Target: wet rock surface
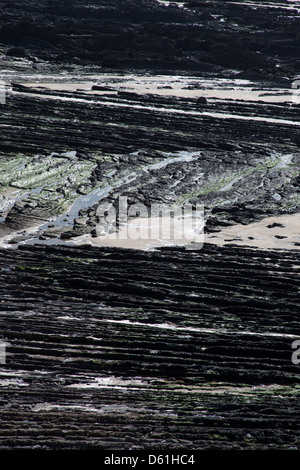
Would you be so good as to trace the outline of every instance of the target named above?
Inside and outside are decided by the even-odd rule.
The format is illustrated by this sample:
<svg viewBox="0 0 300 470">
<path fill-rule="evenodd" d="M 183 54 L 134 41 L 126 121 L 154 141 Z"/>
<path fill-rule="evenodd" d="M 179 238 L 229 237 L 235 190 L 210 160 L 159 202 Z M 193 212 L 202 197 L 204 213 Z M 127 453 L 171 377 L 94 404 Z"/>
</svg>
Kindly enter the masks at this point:
<svg viewBox="0 0 300 470">
<path fill-rule="evenodd" d="M 299 232 L 296 218 L 299 213 L 299 93 L 293 86 L 299 72 L 299 6 L 294 2 L 218 2 L 184 1 L 182 7 L 151 1 L 37 2 L 33 1 L 0 1 L 0 79 L 5 82 L 6 100 L 0 95 L 0 336 L 6 345 L 6 363 L 0 365 L 1 411 L 0 449 L 297 449 L 299 445 L 299 365 L 292 363 L 292 343 L 299 338 Z M 166 248 L 149 251 L 74 245 L 98 238 L 103 222 L 97 211 L 99 203 L 115 204 L 119 197 L 126 197 L 129 205 L 142 204 L 149 210 L 152 204 L 204 206 L 206 240 L 212 241 L 228 229 L 224 247 L 206 243 L 202 249 Z M 240 235 L 229 229 L 261 221 L 278 249 L 253 249 L 262 232 L 244 231 L 248 247 L 237 246 Z M 293 217 L 282 219 L 263 219 L 273 216 Z"/>
<path fill-rule="evenodd" d="M 127 96 L 98 96 L 76 91 L 62 92 L 32 88 L 28 86 L 26 92 L 15 90 L 9 96 L 0 118 L 5 130 L 1 146 L 1 166 L 2 220 L 0 230 L 2 236 L 35 226 L 41 227 L 38 236 L 47 237 L 53 233 L 47 226 L 56 216 L 66 214 L 58 219 L 59 229 L 73 237 L 93 232 L 98 222 L 95 214 L 99 201 L 111 201 L 125 195 L 131 204 L 141 203 L 150 208 L 151 204 L 162 203 L 177 206 L 185 204 L 203 204 L 206 208 L 206 231 L 212 232 L 233 223 L 249 223 L 267 216 L 299 212 L 299 148 L 296 142 L 298 134 L 298 116 L 297 105 L 266 103 L 263 108 L 255 102 L 212 100 L 210 104 L 198 104 L 198 97 L 193 99 L 131 93 Z M 276 109 L 276 119 L 272 118 Z"/>
<path fill-rule="evenodd" d="M 299 252 L 269 252 L 233 247 L 219 248 L 206 244 L 202 250 L 191 252 L 167 249 L 153 253 L 130 250 L 83 247 L 27 247 L 14 251 L 2 250 L 0 254 L 1 300 L 1 330 L 7 345 L 7 363 L 0 369 L 0 385 L 5 391 L 1 408 L 1 448 L 78 449 L 295 449 L 299 438 L 299 367 L 291 362 L 292 342 L 299 337 Z"/>
<path fill-rule="evenodd" d="M 117 67 L 143 69 L 152 68 L 160 70 L 192 70 L 224 73 L 229 69 L 237 70 L 250 78 L 259 78 L 267 76 L 287 77 L 300 72 L 298 34 L 299 36 L 299 6 L 283 0 L 276 9 L 276 2 L 253 2 L 249 4 L 243 2 L 205 1 L 183 1 L 184 8 L 179 8 L 174 1 L 169 7 L 155 0 L 123 1 L 118 0 L 85 2 L 77 1 L 53 2 L 28 0 L 24 1 L 2 1 L 0 3 L 0 41 L 5 47 L 5 51 L 8 57 L 29 57 L 37 61 L 46 60 L 64 63 L 96 63 L 101 66 L 113 68 Z"/>
</svg>

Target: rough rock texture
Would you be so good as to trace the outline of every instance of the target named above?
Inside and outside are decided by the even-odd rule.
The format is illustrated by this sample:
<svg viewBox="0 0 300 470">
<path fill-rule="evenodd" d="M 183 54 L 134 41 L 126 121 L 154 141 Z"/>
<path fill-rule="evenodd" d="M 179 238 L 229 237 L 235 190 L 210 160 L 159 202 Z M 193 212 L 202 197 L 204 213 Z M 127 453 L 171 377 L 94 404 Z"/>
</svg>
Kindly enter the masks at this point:
<svg viewBox="0 0 300 470">
<path fill-rule="evenodd" d="M 177 7 L 176 2 L 168 8 L 155 0 L 111 0 L 107 1 L 99 0 L 88 1 L 74 0 L 58 1 L 36 0 L 1 0 L 0 5 L 0 41 L 5 47 L 9 57 L 33 57 L 37 59 L 59 61 L 63 63 L 96 63 L 106 67 L 149 68 L 224 72 L 229 69 L 234 69 L 244 73 L 249 77 L 275 76 L 286 77 L 300 72 L 299 49 L 299 15 L 297 9 L 290 8 L 292 2 L 280 1 L 281 8 L 269 8 L 269 2 L 253 2 L 259 6 L 255 8 L 242 2 L 233 3 L 222 1 L 186 1 L 184 9 Z"/>
<path fill-rule="evenodd" d="M 0 262 L 1 292 L 1 330 L 7 345 L 7 363 L 0 368 L 0 385 L 5 393 L 1 402 L 0 448 L 83 449 L 297 449 L 299 437 L 299 366 L 292 364 L 292 343 L 299 335 L 299 252 L 266 252 L 230 247 L 220 249 L 207 244 L 202 251 L 166 250 L 152 253 L 125 250 L 55 247 L 25 247 L 15 251 L 1 251 Z"/>
<path fill-rule="evenodd" d="M 116 95 L 89 95 L 84 92 L 62 92 L 32 88 L 20 88 L 15 85 L 3 109 L 0 120 L 5 129 L 0 142 L 2 209 L 3 220 L 0 224 L 0 236 L 36 225 L 44 226 L 37 235 L 42 237 L 55 236 L 53 230 L 47 231 L 46 221 L 65 212 L 77 198 L 78 212 L 64 224 L 60 220 L 59 229 L 74 236 L 93 231 L 97 223 L 95 212 L 99 200 L 92 191 L 102 191 L 102 200 L 115 200 L 120 196 L 127 196 L 130 204 L 141 203 L 149 207 L 153 202 L 180 205 L 185 203 L 202 204 L 207 208 L 207 232 L 234 223 L 248 223 L 265 216 L 299 212 L 299 147 L 297 143 L 299 131 L 298 104 L 267 103 L 262 106 L 256 102 L 213 100 L 207 104 L 199 103 L 199 98 L 184 98 L 120 92 Z M 79 198 L 92 193 L 89 204 L 82 204 Z M 79 216 L 86 216 L 85 223 L 75 224 Z M 191 158 L 187 160 L 182 159 L 183 151 Z M 266 122 L 254 120 L 257 116 Z M 72 71 L 72 80 L 77 76 Z M 172 157 L 172 162 L 164 164 Z"/>
<path fill-rule="evenodd" d="M 299 100 L 291 100 L 291 87 L 299 71 L 299 11 L 291 2 L 226 2 L 193 0 L 185 1 L 183 7 L 163 5 L 155 0 L 25 1 L 0 0 L 0 79 L 6 81 L 6 102 L 0 105 L 0 337 L 6 344 L 6 363 L 0 365 L 1 408 L 0 449 L 211 449 L 299 449 L 299 365 L 292 362 L 292 343 L 299 338 L 299 249 L 264 251 L 228 245 L 222 248 L 207 244 L 200 250 L 168 249 L 145 251 L 67 245 L 71 238 L 88 233 L 94 236 L 98 224 L 97 205 L 126 195 L 130 204 L 143 203 L 149 208 L 153 202 L 179 206 L 188 203 L 205 205 L 206 231 L 212 234 L 234 224 L 254 222 L 267 216 L 299 213 Z M 126 88 L 126 81 L 140 86 L 160 74 L 160 93 Z M 278 232 L 270 230 L 279 240 L 286 236 L 284 227 L 277 221 Z M 178 97 L 174 88 L 185 80 Z M 207 88 L 217 94 L 202 97 Z M 48 83 L 72 87 L 39 86 Z M 221 78 L 224 87 L 213 88 Z M 221 94 L 232 90 L 234 96 Z"/>
</svg>

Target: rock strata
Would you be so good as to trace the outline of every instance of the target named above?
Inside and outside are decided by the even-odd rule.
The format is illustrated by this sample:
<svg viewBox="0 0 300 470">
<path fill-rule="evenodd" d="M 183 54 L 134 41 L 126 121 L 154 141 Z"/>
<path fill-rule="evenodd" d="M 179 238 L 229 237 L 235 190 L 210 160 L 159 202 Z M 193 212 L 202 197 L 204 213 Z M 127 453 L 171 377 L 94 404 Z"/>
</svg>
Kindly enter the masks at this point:
<svg viewBox="0 0 300 470">
<path fill-rule="evenodd" d="M 206 245 L 200 252 L 169 249 L 151 253 L 129 250 L 64 247 L 27 247 L 14 251 L 0 250 L 1 302 L 1 329 L 7 352 L 7 361 L 0 369 L 0 385 L 5 391 L 1 409 L 1 449 L 147 449 L 296 449 L 299 436 L 299 366 L 292 363 L 292 342 L 300 337 L 299 320 L 299 252 L 268 252 L 235 247 L 218 248 L 212 245 Z"/>
</svg>

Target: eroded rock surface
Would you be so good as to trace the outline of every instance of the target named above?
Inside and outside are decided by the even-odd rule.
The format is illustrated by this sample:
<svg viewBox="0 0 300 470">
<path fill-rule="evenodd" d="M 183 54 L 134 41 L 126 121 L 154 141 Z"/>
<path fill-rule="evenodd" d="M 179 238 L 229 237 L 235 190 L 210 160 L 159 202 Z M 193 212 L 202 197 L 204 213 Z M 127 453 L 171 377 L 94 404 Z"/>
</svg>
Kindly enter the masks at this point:
<svg viewBox="0 0 300 470">
<path fill-rule="evenodd" d="M 1 409 L 1 448 L 80 449 L 297 449 L 299 437 L 299 366 L 292 364 L 292 342 L 300 336 L 299 321 L 299 251 L 287 253 L 268 252 L 235 248 L 222 248 L 206 245 L 203 250 L 191 252 L 176 249 L 150 253 L 131 250 L 55 247 L 27 247 L 14 251 L 2 250 L 0 258 L 1 298 L 1 330 L 7 345 L 7 363 L 0 369 L 0 385 L 4 392 Z"/>
<path fill-rule="evenodd" d="M 0 41 L 5 47 L 5 51 L 8 57 L 25 57 L 34 58 L 35 62 L 47 60 L 68 64 L 73 63 L 96 63 L 101 66 L 114 68 L 118 67 L 140 69 L 210 71 L 222 73 L 231 69 L 238 71 L 248 78 L 259 78 L 267 76 L 288 77 L 300 72 L 298 34 L 299 36 L 299 5 L 283 0 L 277 7 L 276 2 L 262 2 L 186 1 L 183 8 L 179 8 L 174 1 L 169 7 L 154 0 L 113 0 L 107 1 L 99 0 L 87 1 L 83 4 L 80 0 L 47 2 L 47 0 L 0 1 Z"/>
<path fill-rule="evenodd" d="M 6 362 L 0 365 L 1 410 L 0 449 L 284 449 L 299 449 L 299 365 L 292 361 L 293 343 L 299 339 L 299 230 L 297 239 L 297 215 L 299 211 L 299 94 L 296 83 L 299 72 L 299 2 L 219 2 L 185 1 L 181 8 L 175 2 L 139 1 L 5 1 L 0 1 L 0 246 L 0 337 L 6 346 Z M 148 209 L 154 202 L 179 207 L 185 204 L 204 205 L 206 239 L 224 242 L 224 247 L 206 243 L 202 249 L 172 248 L 149 251 L 71 245 L 98 238 L 98 203 L 115 203 L 122 195 L 131 206 L 140 202 Z M 262 233 L 258 221 L 276 242 L 276 251 L 265 241 L 265 250 L 255 248 Z M 289 242 L 288 223 L 295 238 Z M 233 245 L 248 242 L 251 247 Z M 244 227 L 242 241 L 238 229 Z"/>
<path fill-rule="evenodd" d="M 40 228 L 36 238 L 70 233 L 70 238 L 94 231 L 97 224 L 96 212 L 99 201 L 115 201 L 121 196 L 126 196 L 130 204 L 140 203 L 149 208 L 153 203 L 163 203 L 180 207 L 184 204 L 203 204 L 206 209 L 206 231 L 211 232 L 234 223 L 249 223 L 267 216 L 299 212 L 299 152 L 297 144 L 298 124 L 297 105 L 266 103 L 263 108 L 256 102 L 212 100 L 210 104 L 198 103 L 199 99 L 131 93 L 109 96 L 90 95 L 85 91 L 54 91 L 27 87 L 25 92 L 14 88 L 0 117 L 6 132 L 2 144 L 1 166 L 2 220 L 0 224 L 0 235 L 4 236 L 36 226 Z M 46 222 L 53 225 L 53 219 L 57 231 L 50 230 Z"/>
</svg>

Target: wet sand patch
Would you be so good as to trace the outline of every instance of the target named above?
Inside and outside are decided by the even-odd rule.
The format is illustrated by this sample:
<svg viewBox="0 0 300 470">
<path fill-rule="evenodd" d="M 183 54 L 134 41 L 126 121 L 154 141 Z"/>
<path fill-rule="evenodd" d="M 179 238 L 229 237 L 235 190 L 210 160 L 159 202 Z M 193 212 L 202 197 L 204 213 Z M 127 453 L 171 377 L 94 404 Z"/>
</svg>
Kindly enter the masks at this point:
<svg viewBox="0 0 300 470">
<path fill-rule="evenodd" d="M 205 236 L 206 242 L 222 245 L 231 243 L 266 249 L 297 249 L 300 245 L 300 214 L 298 213 L 291 215 L 286 215 L 275 217 L 269 217 L 257 222 L 251 223 L 246 225 L 238 224 L 224 229 L 217 233 Z"/>
</svg>

